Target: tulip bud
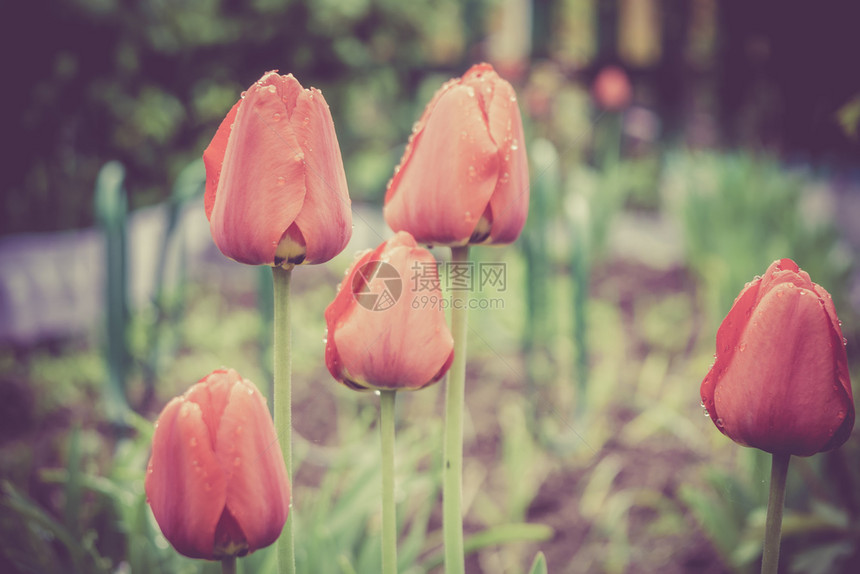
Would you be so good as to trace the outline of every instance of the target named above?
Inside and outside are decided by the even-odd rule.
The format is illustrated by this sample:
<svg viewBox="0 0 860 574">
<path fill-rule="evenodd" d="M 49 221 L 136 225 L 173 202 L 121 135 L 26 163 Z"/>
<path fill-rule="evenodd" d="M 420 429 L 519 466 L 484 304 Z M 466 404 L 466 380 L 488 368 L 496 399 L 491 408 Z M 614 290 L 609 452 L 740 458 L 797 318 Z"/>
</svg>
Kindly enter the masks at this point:
<svg viewBox="0 0 860 574">
<path fill-rule="evenodd" d="M 399 232 L 391 239 L 358 258 L 344 279 L 336 297 L 325 311 L 327 327 L 326 362 L 330 372 L 339 381 L 352 389 L 407 390 L 419 389 L 439 380 L 449 368 L 453 357 L 453 340 L 446 324 L 435 259 L 427 250 L 417 246 L 413 237 L 405 232 Z"/>
<path fill-rule="evenodd" d="M 503 244 L 515 241 L 527 218 L 529 195 L 528 165 L 521 118 L 512 86 L 497 75 L 490 64 L 472 66 L 463 77 L 448 81 L 436 93 L 415 125 L 407 147 L 386 192 L 384 214 L 387 222 L 394 231 L 409 231 L 419 243 L 458 246 L 477 243 Z"/>
<path fill-rule="evenodd" d="M 342 251 L 350 239 L 352 229 L 350 203 L 341 155 L 330 112 L 322 93 L 314 88 L 304 89 L 292 75 L 282 76 L 271 70 L 250 87 L 228 113 L 203 155 L 206 171 L 205 209 L 215 243 L 226 256 L 246 264 L 285 265 L 326 262 Z"/>
<path fill-rule="evenodd" d="M 720 431 L 736 442 L 772 453 L 806 456 L 838 447 L 846 441 L 852 430 L 855 416 L 852 392 L 841 328 L 831 297 L 789 258 L 773 262 L 763 276 L 748 284 L 740 294 L 717 332 L 717 353 L 715 362 L 701 385 L 702 402 L 710 417 Z"/>
<path fill-rule="evenodd" d="M 189 557 L 216 560 L 235 555 L 242 556 L 272 543 L 277 539 L 287 518 L 290 502 L 290 488 L 285 465 L 265 400 L 250 381 L 242 379 L 236 370 L 216 370 L 167 404 L 155 424 L 151 455 L 145 481 L 147 500 L 164 535 L 177 551 Z"/>
</svg>

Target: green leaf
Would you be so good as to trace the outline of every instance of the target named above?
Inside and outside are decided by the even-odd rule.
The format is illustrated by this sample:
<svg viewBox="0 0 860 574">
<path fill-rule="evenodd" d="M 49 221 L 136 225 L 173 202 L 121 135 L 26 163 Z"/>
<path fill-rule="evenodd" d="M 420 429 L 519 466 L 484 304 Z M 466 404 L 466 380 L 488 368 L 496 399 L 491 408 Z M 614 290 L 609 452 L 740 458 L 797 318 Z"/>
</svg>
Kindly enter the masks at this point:
<svg viewBox="0 0 860 574">
<path fill-rule="evenodd" d="M 539 551 L 536 555 L 529 570 L 529 574 L 548 574 L 548 569 L 546 559 L 544 554 Z"/>
</svg>

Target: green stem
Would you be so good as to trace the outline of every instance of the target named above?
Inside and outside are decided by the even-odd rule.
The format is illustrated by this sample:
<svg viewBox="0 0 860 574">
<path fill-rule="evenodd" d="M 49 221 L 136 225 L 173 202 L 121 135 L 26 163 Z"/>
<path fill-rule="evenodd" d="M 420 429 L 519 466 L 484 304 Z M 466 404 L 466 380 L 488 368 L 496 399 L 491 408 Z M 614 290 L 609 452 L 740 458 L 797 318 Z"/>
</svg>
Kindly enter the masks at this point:
<svg viewBox="0 0 860 574">
<path fill-rule="evenodd" d="M 786 478 L 791 454 L 772 454 L 772 461 L 770 489 L 768 502 L 762 563 L 762 574 L 777 574 L 778 566 L 781 535 L 781 528 L 785 494 Z"/>
<path fill-rule="evenodd" d="M 443 527 L 446 574 L 464 574 L 465 569 L 462 512 L 463 419 L 465 392 L 465 382 L 468 291 L 464 290 L 451 290 L 451 309 L 452 333 L 454 344 L 454 358 L 448 374 L 446 389 L 446 413 L 444 447 L 443 488 Z M 452 265 L 465 264 L 468 260 L 468 245 L 460 247 L 452 247 Z"/>
<path fill-rule="evenodd" d="M 397 540 L 395 494 L 395 448 L 395 420 L 394 410 L 396 391 L 380 391 L 380 427 L 382 458 L 382 574 L 397 574 Z"/>
<path fill-rule="evenodd" d="M 288 478 L 292 481 L 291 422 L 291 336 L 289 303 L 291 274 L 292 268 L 273 267 L 274 317 L 274 342 L 273 346 L 274 366 L 274 423 L 286 465 Z M 295 574 L 295 562 L 293 536 L 293 512 L 292 508 L 277 544 L 278 570 L 280 574 Z"/>
<path fill-rule="evenodd" d="M 221 560 L 222 574 L 236 574 L 237 570 L 237 561 L 236 556 L 231 556 Z"/>
</svg>

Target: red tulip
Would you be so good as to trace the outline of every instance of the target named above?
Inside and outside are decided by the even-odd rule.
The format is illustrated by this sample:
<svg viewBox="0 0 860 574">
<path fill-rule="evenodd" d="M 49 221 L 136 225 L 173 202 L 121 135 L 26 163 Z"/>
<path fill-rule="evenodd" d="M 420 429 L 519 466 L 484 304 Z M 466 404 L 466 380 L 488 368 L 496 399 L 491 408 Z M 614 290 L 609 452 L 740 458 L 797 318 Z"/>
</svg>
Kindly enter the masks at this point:
<svg viewBox="0 0 860 574">
<path fill-rule="evenodd" d="M 449 368 L 453 357 L 453 339 L 446 325 L 435 260 L 428 251 L 418 246 L 407 232 L 400 232 L 375 250 L 364 253 L 355 263 L 344 279 L 337 295 L 325 312 L 327 327 L 326 362 L 330 372 L 340 382 L 353 389 L 408 390 L 419 389 L 439 380 Z"/>
<path fill-rule="evenodd" d="M 167 404 L 156 423 L 145 486 L 148 501 L 164 535 L 177 551 L 192 558 L 219 559 L 234 555 L 243 555 L 268 545 L 277 539 L 287 518 L 290 502 L 290 488 L 285 465 L 265 400 L 250 381 L 245 380 L 233 369 L 215 371 Z"/>
<path fill-rule="evenodd" d="M 600 107 L 609 111 L 617 111 L 627 107 L 630 103 L 632 92 L 629 78 L 622 68 L 615 66 L 607 66 L 600 71 L 593 82 L 592 91 L 595 100 Z"/>
<path fill-rule="evenodd" d="M 457 246 L 473 243 L 503 244 L 513 242 L 521 232 L 527 216 L 529 196 L 528 166 L 522 124 L 515 93 L 510 84 L 498 76 L 489 64 L 474 65 L 462 78 L 450 80 L 438 90 L 415 125 L 401 162 L 388 186 L 384 211 L 386 221 L 394 231 L 409 231 L 419 243 Z"/>
<path fill-rule="evenodd" d="M 764 275 L 748 284 L 740 294 L 718 331 L 716 360 L 701 385 L 701 395 L 704 407 L 719 430 L 736 442 L 772 453 L 806 456 L 838 447 L 846 441 L 853 427 L 855 415 L 845 349 L 840 325 L 830 294 L 818 285 L 789 258 L 772 263 Z"/>
<path fill-rule="evenodd" d="M 321 93 L 314 88 L 304 89 L 292 75 L 281 76 L 272 70 L 250 87 L 228 113 L 203 155 L 206 171 L 205 209 L 215 243 L 226 256 L 243 263 L 273 265 L 326 262 L 343 250 L 350 238 L 352 230 L 350 204 L 341 156 L 330 111 Z"/>
</svg>

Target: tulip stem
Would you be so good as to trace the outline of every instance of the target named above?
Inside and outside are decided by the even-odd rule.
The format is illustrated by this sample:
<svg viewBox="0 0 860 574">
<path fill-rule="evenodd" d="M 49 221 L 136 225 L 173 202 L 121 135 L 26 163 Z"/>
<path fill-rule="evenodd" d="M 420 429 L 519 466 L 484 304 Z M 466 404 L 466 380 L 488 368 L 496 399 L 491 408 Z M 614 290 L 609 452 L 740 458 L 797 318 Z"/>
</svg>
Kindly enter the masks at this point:
<svg viewBox="0 0 860 574">
<path fill-rule="evenodd" d="M 291 422 L 291 336 L 289 298 L 292 267 L 286 268 L 274 266 L 273 273 L 274 313 L 274 341 L 273 346 L 274 368 L 274 423 L 286 466 L 288 478 L 292 481 Z M 278 570 L 280 574 L 295 574 L 295 566 L 293 531 L 293 510 L 291 505 L 290 512 L 277 544 Z"/>
<path fill-rule="evenodd" d="M 771 478 L 766 521 L 761 573 L 766 574 L 777 574 L 778 566 L 781 536 L 781 528 L 785 494 L 786 478 L 791 454 L 772 454 L 772 461 Z"/>
<path fill-rule="evenodd" d="M 443 525 L 445 574 L 465 574 L 462 504 L 463 425 L 465 393 L 467 314 L 469 293 L 466 289 L 451 290 L 451 309 L 452 335 L 454 343 L 454 357 L 447 377 L 445 406 L 446 412 L 444 447 L 443 486 Z M 460 247 L 452 247 L 452 267 L 463 265 L 468 261 L 468 245 Z"/>
<path fill-rule="evenodd" d="M 232 556 L 221 559 L 221 563 L 222 569 L 222 574 L 236 574 L 237 570 L 237 561 L 236 556 Z"/>
<path fill-rule="evenodd" d="M 397 539 L 395 493 L 395 434 L 394 411 L 396 391 L 380 391 L 380 424 L 382 467 L 382 574 L 397 574 Z"/>
</svg>

